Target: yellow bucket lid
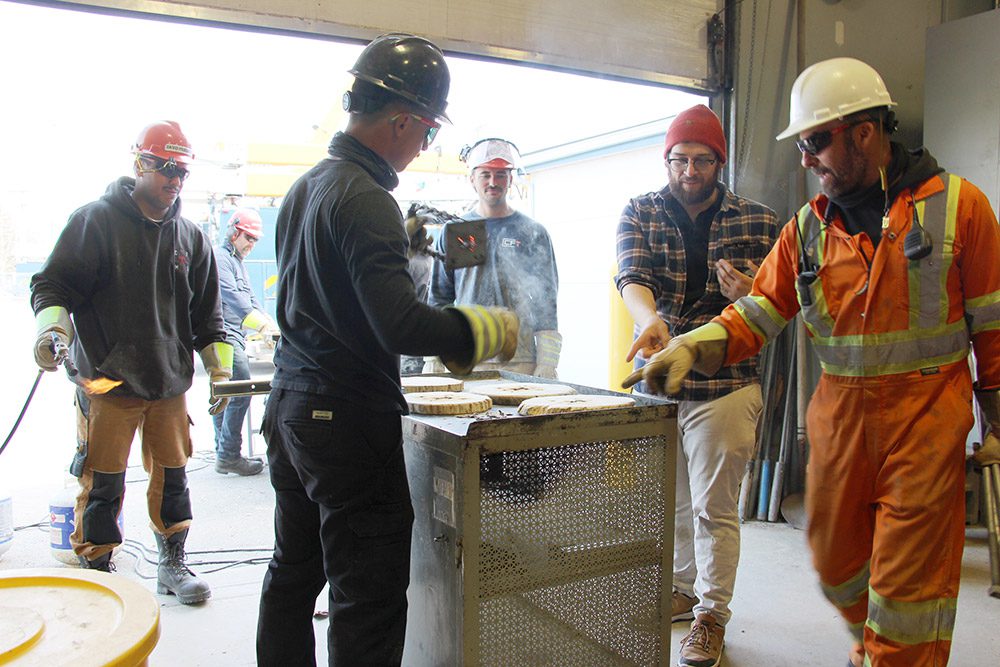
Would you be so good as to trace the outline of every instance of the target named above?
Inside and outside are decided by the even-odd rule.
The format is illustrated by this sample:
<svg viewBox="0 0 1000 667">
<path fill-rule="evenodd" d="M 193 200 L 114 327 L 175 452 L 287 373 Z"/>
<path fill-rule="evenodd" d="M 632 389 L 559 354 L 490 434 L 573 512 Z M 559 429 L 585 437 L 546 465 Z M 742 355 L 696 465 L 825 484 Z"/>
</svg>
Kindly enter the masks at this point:
<svg viewBox="0 0 1000 667">
<path fill-rule="evenodd" d="M 0 572 L 0 665 L 17 665 L 132 666 L 144 664 L 159 639 L 159 605 L 151 593 L 140 585 L 121 576 L 90 570 L 41 568 Z"/>
</svg>

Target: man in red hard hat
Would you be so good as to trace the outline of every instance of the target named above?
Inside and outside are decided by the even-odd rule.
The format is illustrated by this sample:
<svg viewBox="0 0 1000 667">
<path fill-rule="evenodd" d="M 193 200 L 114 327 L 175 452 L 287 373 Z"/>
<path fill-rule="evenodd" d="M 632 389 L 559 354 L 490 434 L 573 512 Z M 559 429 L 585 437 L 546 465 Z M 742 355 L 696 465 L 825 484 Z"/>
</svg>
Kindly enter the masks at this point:
<svg viewBox="0 0 1000 667">
<path fill-rule="evenodd" d="M 719 178 L 727 158 L 726 140 L 718 117 L 705 105 L 697 105 L 678 114 L 667 131 L 663 156 L 668 175 L 668 187 L 633 198 L 623 211 L 617 231 L 618 264 L 617 285 L 636 325 L 636 339 L 626 358 L 648 359 L 672 338 L 709 321 L 733 301 L 749 292 L 753 273 L 773 245 L 779 231 L 775 211 L 729 191 Z M 757 360 L 753 357 L 715 377 L 693 376 L 678 394 L 678 440 L 672 621 L 692 620 L 691 630 L 682 642 L 678 664 L 684 667 L 714 667 L 721 659 L 739 558 L 740 536 L 737 510 L 740 481 L 754 450 L 756 425 L 763 405 Z"/>
<path fill-rule="evenodd" d="M 204 601 L 211 595 L 208 585 L 184 565 L 184 547 L 192 517 L 185 467 L 192 450 L 185 394 L 194 376 L 193 352 L 197 350 L 212 381 L 229 378 L 232 354 L 223 329 L 216 265 L 210 244 L 199 228 L 181 216 L 179 196 L 193 160 L 191 145 L 176 122 L 161 120 L 144 128 L 134 146 L 133 177 L 122 177 L 110 185 L 103 197 L 74 211 L 42 269 L 31 280 L 32 303 L 38 327 L 34 358 L 42 370 L 57 370 L 57 349 L 67 346 L 78 373 L 71 377 L 77 384 L 78 449 L 70 469 L 81 481 L 71 543 L 83 567 L 110 571 L 112 551 L 123 540 L 115 519 L 121 510 L 129 451 L 136 429 L 141 433 L 144 467 L 149 476 L 148 509 L 159 552 L 157 592 L 175 594 L 184 605 Z M 210 414 L 223 408 L 225 401 L 212 402 Z"/>
<path fill-rule="evenodd" d="M 225 241 L 214 249 L 219 273 L 223 317 L 228 341 L 233 347 L 233 380 L 246 380 L 250 378 L 250 369 L 246 349 L 247 332 L 269 336 L 277 332 L 277 326 L 270 316 L 266 314 L 254 293 L 243 261 L 263 235 L 263 223 L 259 213 L 252 208 L 240 208 L 231 215 L 227 228 Z M 256 458 L 248 458 L 241 455 L 243 423 L 250 404 L 251 396 L 232 397 L 225 409 L 213 416 L 215 430 L 216 452 L 215 470 L 222 474 L 231 473 L 242 476 L 256 475 L 263 470 L 263 462 Z"/>
</svg>

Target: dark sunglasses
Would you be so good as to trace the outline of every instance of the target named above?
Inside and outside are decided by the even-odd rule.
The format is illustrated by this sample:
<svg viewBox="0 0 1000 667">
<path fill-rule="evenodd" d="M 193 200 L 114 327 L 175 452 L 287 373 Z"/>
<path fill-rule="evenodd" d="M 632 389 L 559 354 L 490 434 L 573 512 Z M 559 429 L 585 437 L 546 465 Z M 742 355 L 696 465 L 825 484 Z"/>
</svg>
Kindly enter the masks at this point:
<svg viewBox="0 0 1000 667">
<path fill-rule="evenodd" d="M 136 162 L 140 173 L 160 172 L 165 177 L 169 179 L 178 178 L 183 182 L 189 176 L 190 172 L 185 168 L 178 165 L 173 158 L 167 160 L 154 156 L 148 155 L 136 156 Z"/>
<path fill-rule="evenodd" d="M 861 123 L 870 121 L 870 118 L 856 121 L 843 124 L 825 131 L 816 132 L 802 139 L 795 140 L 800 152 L 815 156 L 827 148 L 832 142 L 833 136 L 842 132 Z"/>
</svg>

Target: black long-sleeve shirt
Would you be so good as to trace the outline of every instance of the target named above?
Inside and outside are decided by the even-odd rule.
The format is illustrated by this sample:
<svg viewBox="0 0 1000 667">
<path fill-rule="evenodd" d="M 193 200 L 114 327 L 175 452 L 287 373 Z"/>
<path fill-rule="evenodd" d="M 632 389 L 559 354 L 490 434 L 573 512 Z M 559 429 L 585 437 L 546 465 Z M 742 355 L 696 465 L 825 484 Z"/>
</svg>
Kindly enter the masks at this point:
<svg viewBox="0 0 1000 667">
<path fill-rule="evenodd" d="M 400 387 L 398 355 L 438 355 L 445 353 L 470 359 L 474 345 L 469 327 L 461 313 L 437 309 L 420 302 L 407 267 L 407 239 L 399 206 L 389 193 L 399 182 L 395 171 L 383 159 L 349 135 L 340 132 L 331 140 L 328 156 L 293 184 L 279 211 L 276 233 L 278 267 L 277 316 L 282 335 L 274 357 L 276 371 L 271 386 L 332 396 L 364 405 L 370 409 L 405 413 L 407 409 Z"/>
</svg>

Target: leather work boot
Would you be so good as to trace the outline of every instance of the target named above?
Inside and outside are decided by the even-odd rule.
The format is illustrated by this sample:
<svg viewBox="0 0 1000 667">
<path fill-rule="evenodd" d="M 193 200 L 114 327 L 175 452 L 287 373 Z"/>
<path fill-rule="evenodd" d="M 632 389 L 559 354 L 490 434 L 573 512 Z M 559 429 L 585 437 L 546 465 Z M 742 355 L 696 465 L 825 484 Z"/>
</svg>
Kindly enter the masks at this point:
<svg viewBox="0 0 1000 667">
<path fill-rule="evenodd" d="M 849 654 L 849 662 L 847 663 L 847 667 L 863 667 L 865 658 L 864 649 L 862 643 L 855 643 L 852 647 Z"/>
<path fill-rule="evenodd" d="M 255 458 L 249 459 L 241 456 L 235 459 L 221 459 L 217 458 L 215 462 L 215 469 L 217 473 L 224 474 L 233 473 L 242 476 L 252 476 L 258 474 L 262 471 L 264 466 L 262 460 Z"/>
<path fill-rule="evenodd" d="M 78 560 L 82 569 L 91 569 L 106 572 L 111 572 L 115 571 L 115 567 L 111 560 L 112 552 L 109 552 L 101 556 L 100 556 L 93 560 L 89 560 L 83 556 L 78 556 Z"/>
<path fill-rule="evenodd" d="M 157 594 L 174 594 L 182 604 L 193 604 L 207 600 L 212 595 L 208 584 L 194 575 L 192 571 L 186 567 L 184 547 L 188 531 L 185 529 L 165 539 L 162 535 L 154 532 L 159 552 L 159 563 L 157 573 Z"/>
<path fill-rule="evenodd" d="M 693 608 L 699 600 L 695 597 L 689 596 L 674 589 L 672 595 L 672 622 L 676 622 L 684 620 L 694 620 L 694 615 Z"/>
<path fill-rule="evenodd" d="M 724 626 L 720 625 L 710 613 L 700 613 L 692 624 L 690 632 L 681 642 L 679 666 L 684 667 L 716 667 L 720 662 L 724 646 Z"/>
</svg>

